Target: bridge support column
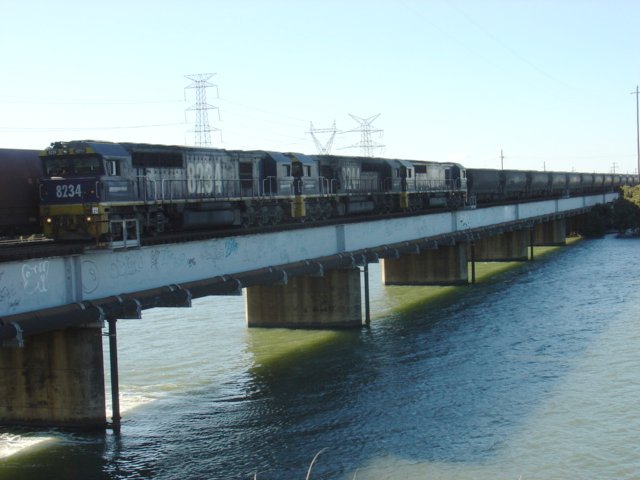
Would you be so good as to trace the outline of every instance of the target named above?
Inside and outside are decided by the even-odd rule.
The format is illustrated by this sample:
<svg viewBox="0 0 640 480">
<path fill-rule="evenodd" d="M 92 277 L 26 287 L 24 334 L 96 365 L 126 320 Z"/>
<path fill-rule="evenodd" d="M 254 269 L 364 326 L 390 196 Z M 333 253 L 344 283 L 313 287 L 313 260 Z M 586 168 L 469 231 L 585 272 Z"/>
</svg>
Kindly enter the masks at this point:
<svg viewBox="0 0 640 480">
<path fill-rule="evenodd" d="M 103 429 L 106 425 L 102 338 L 101 327 L 75 327 L 26 337 L 22 348 L 0 348 L 0 425 L 24 425 L 92 429 Z"/>
<path fill-rule="evenodd" d="M 495 236 L 483 238 L 475 242 L 475 261 L 495 262 L 510 261 L 528 261 L 529 231 L 525 230 L 518 231 L 508 232 Z"/>
<path fill-rule="evenodd" d="M 436 250 L 428 250 L 415 254 L 407 254 L 395 259 L 391 258 L 383 259 L 381 263 L 383 285 L 456 285 L 468 283 L 467 255 L 467 244 L 458 244 L 453 246 L 441 246 Z"/>
<path fill-rule="evenodd" d="M 566 219 L 566 237 L 573 237 L 578 236 L 584 231 L 585 221 L 586 216 L 583 214 L 581 215 L 573 216 Z"/>
<path fill-rule="evenodd" d="M 535 225 L 533 233 L 533 244 L 536 246 L 562 246 L 566 244 L 566 221 L 563 219 L 559 220 L 555 220 L 540 224 Z"/>
<path fill-rule="evenodd" d="M 261 285 L 249 287 L 244 290 L 247 323 L 249 327 L 321 328 L 349 328 L 362 326 L 362 308 L 360 271 L 357 267 L 351 269 L 327 270 L 322 277 L 303 276 L 291 278 L 285 285 Z"/>
</svg>

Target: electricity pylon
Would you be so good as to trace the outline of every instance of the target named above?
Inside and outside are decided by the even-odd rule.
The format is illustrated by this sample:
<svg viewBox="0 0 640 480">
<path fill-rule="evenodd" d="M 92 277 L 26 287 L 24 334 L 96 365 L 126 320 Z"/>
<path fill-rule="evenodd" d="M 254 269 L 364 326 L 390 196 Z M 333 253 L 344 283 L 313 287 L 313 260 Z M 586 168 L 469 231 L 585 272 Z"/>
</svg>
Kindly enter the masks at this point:
<svg viewBox="0 0 640 480">
<path fill-rule="evenodd" d="M 218 110 L 218 119 L 220 119 L 218 107 L 207 103 L 206 94 L 207 87 L 216 87 L 216 98 L 218 98 L 218 91 L 217 86 L 207 81 L 216 74 L 207 73 L 203 74 L 199 74 L 185 75 L 186 78 L 191 79 L 193 83 L 184 89 L 196 89 L 196 103 L 185 111 L 196 111 L 196 119 L 195 126 L 193 130 L 195 139 L 195 145 L 200 146 L 211 146 L 211 132 L 220 130 L 209 125 L 208 114 L 208 110 Z"/>
<path fill-rule="evenodd" d="M 318 129 L 314 128 L 313 122 L 310 122 L 310 131 L 308 132 L 311 136 L 315 144 L 319 154 L 330 154 L 334 139 L 337 132 L 335 119 L 332 126 L 328 128 Z M 330 135 L 328 139 L 324 144 L 317 138 L 316 133 L 329 133 Z"/>
<path fill-rule="evenodd" d="M 345 148 L 354 148 L 359 147 L 361 148 L 362 156 L 367 157 L 372 157 L 375 148 L 384 148 L 383 144 L 374 143 L 371 137 L 371 133 L 378 133 L 382 135 L 383 130 L 379 129 L 374 129 L 372 126 L 373 121 L 379 117 L 380 113 L 368 118 L 363 118 L 350 114 L 349 114 L 356 122 L 360 124 L 360 128 L 347 131 L 341 133 L 357 132 L 361 134 L 361 138 L 360 142 Z"/>
</svg>

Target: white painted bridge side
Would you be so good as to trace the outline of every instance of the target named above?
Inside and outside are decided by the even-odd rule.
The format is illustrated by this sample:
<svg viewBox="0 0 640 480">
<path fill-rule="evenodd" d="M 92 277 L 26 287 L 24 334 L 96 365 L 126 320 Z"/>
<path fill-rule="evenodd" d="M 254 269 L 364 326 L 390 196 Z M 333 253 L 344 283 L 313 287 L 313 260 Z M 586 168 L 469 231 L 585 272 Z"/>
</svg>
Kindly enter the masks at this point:
<svg viewBox="0 0 640 480">
<path fill-rule="evenodd" d="M 617 193 L 606 194 L 440 213 L 386 220 L 377 220 L 361 223 L 316 227 L 271 233 L 238 236 L 176 244 L 144 247 L 126 251 L 90 251 L 79 255 L 38 259 L 0 264 L 0 317 L 78 302 L 215 277 L 221 275 L 231 275 L 251 270 L 396 243 L 430 237 L 579 209 L 616 200 Z"/>
</svg>

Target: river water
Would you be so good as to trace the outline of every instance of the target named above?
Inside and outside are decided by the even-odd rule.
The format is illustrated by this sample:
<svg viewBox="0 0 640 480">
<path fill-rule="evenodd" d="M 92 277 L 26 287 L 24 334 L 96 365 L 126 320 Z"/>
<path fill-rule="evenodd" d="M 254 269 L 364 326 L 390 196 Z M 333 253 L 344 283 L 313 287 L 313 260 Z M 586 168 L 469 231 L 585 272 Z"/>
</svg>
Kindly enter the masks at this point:
<svg viewBox="0 0 640 480">
<path fill-rule="evenodd" d="M 579 242 L 471 287 L 381 287 L 377 266 L 371 264 L 372 328 L 349 332 L 246 329 L 242 297 L 199 298 L 192 309 L 160 309 L 145 312 L 142 320 L 123 320 L 118 323 L 123 423 L 122 434 L 73 434 L 50 431 L 0 430 L 0 479 L 254 479 L 304 479 L 311 460 L 320 451 L 310 478 L 319 479 L 640 479 L 640 323 L 640 240 L 609 238 Z M 425 305 L 425 297 L 445 291 L 449 297 Z"/>
</svg>

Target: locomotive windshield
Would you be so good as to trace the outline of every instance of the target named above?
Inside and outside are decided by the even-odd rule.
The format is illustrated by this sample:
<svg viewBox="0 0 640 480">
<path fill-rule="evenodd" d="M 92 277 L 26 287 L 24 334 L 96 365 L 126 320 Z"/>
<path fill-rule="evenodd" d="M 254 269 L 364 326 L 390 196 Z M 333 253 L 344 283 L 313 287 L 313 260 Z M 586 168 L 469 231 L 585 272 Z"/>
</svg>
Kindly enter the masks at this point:
<svg viewBox="0 0 640 480">
<path fill-rule="evenodd" d="M 44 158 L 44 170 L 46 176 L 94 176 L 103 174 L 102 163 L 98 155 L 82 156 L 50 156 Z"/>
</svg>

